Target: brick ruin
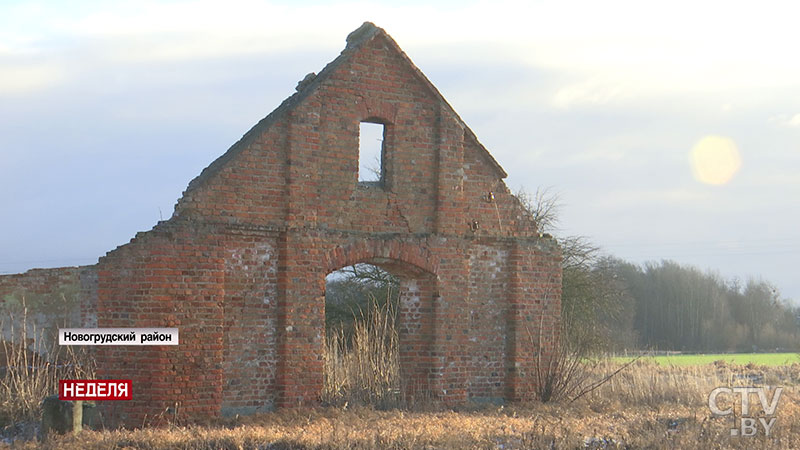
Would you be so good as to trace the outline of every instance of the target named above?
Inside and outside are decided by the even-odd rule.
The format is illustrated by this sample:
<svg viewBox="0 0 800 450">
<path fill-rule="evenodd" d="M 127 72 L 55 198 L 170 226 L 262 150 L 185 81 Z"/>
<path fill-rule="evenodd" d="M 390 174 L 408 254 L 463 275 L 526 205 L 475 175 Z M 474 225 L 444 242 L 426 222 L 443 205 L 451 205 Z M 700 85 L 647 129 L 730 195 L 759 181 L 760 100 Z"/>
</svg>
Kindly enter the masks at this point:
<svg viewBox="0 0 800 450">
<path fill-rule="evenodd" d="M 50 269 L 33 269 L 21 274 L 4 275 L 0 276 L 0 340 L 13 341 L 20 339 L 24 327 L 29 349 L 45 357 L 54 348 L 58 327 L 96 327 L 96 308 L 97 280 L 94 266 L 83 267 L 66 267 Z M 0 367 L 7 362 L 0 356 Z"/>
<path fill-rule="evenodd" d="M 535 224 L 503 182 L 506 173 L 435 88 L 385 31 L 367 22 L 348 36 L 345 50 L 319 73 L 306 76 L 294 93 L 192 181 L 179 200 L 172 217 L 107 254 L 96 265 L 70 271 L 81 287 L 81 322 L 86 327 L 177 327 L 180 331 L 180 346 L 116 346 L 96 347 L 100 378 L 133 379 L 133 400 L 105 405 L 110 421 L 136 426 L 166 411 L 197 419 L 317 403 L 323 380 L 325 277 L 331 272 L 359 262 L 373 263 L 402 279 L 399 319 L 401 372 L 408 389 L 421 389 L 450 404 L 472 401 L 522 400 L 532 396 L 537 353 L 550 354 L 554 339 L 547 338 L 537 350 L 530 336 L 557 336 L 560 316 L 560 250 L 552 238 L 540 235 Z M 382 123 L 384 132 L 380 177 L 378 182 L 358 182 L 359 123 Z"/>
</svg>

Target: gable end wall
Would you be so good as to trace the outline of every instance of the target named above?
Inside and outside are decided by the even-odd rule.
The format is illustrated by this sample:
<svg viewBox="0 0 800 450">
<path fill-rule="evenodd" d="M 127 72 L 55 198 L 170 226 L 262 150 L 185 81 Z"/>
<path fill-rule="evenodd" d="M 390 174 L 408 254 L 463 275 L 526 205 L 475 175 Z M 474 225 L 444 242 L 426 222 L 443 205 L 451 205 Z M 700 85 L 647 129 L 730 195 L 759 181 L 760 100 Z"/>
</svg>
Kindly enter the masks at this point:
<svg viewBox="0 0 800 450">
<path fill-rule="evenodd" d="M 529 398 L 534 390 L 530 376 L 537 356 L 523 332 L 545 326 L 548 333 L 556 332 L 560 308 L 560 252 L 553 240 L 542 238 L 503 182 L 504 173 L 451 108 L 384 31 L 366 24 L 338 58 L 193 181 L 178 203 L 173 217 L 102 258 L 97 266 L 97 324 L 101 327 L 179 327 L 180 347 L 102 347 L 98 353 L 100 376 L 134 380 L 134 401 L 106 407 L 109 421 L 138 426 L 148 417 L 157 421 L 161 410 L 190 419 L 268 410 L 274 407 L 317 404 L 322 383 L 325 275 L 347 264 L 370 262 L 397 269 L 407 285 L 405 323 L 402 370 L 437 398 L 449 403 Z M 368 118 L 386 123 L 386 176 L 383 188 L 357 183 L 358 124 Z M 555 345 L 557 334 L 547 344 Z"/>
</svg>

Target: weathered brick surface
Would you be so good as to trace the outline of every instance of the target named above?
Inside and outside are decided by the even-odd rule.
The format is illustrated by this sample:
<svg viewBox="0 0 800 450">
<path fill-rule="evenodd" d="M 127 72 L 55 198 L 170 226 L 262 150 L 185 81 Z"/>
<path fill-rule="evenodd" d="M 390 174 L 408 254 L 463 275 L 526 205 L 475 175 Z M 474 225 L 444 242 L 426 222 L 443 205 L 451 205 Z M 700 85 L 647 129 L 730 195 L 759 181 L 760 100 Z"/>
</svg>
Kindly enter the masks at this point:
<svg viewBox="0 0 800 450">
<path fill-rule="evenodd" d="M 35 350 L 45 354 L 51 349 L 56 339 L 58 327 L 69 327 L 92 326 L 96 323 L 96 274 L 94 266 L 33 269 L 24 273 L 0 276 L 0 311 L 2 327 L 0 331 L 0 338 L 10 340 L 19 340 L 23 327 L 23 318 L 26 318 L 26 332 L 32 350 L 34 338 L 44 340 L 35 344 Z"/>
<path fill-rule="evenodd" d="M 532 394 L 535 364 L 552 353 L 560 315 L 560 252 L 553 240 L 540 237 L 534 224 L 502 181 L 506 174 L 437 91 L 384 31 L 368 23 L 351 34 L 343 53 L 316 76 L 308 76 L 295 93 L 192 181 L 178 202 L 173 217 L 99 259 L 95 280 L 86 278 L 86 294 L 96 293 L 98 327 L 179 327 L 180 346 L 98 347 L 100 377 L 133 379 L 133 401 L 106 405 L 107 420 L 134 426 L 176 415 L 195 419 L 316 403 L 322 386 L 325 275 L 353 263 L 368 262 L 389 270 L 401 279 L 400 319 L 401 369 L 409 394 L 421 389 L 452 404 L 472 400 L 526 399 Z M 385 124 L 383 185 L 358 183 L 358 133 L 361 120 Z M 531 336 L 547 335 L 541 348 L 532 345 Z"/>
<path fill-rule="evenodd" d="M 513 364 L 508 364 L 507 397 L 512 400 L 526 400 L 531 398 L 534 393 L 537 367 L 547 366 L 553 354 L 553 348 L 559 337 L 560 328 L 561 262 L 560 254 L 519 239 L 512 247 L 508 262 L 510 266 L 510 280 L 508 293 L 509 309 L 508 345 L 509 359 Z"/>
<path fill-rule="evenodd" d="M 223 366 L 224 378 L 222 410 L 228 413 L 244 413 L 271 409 L 274 404 L 275 379 L 277 367 L 277 275 L 278 246 L 276 237 L 241 235 L 228 241 L 225 258 L 225 289 L 223 343 Z"/>
</svg>

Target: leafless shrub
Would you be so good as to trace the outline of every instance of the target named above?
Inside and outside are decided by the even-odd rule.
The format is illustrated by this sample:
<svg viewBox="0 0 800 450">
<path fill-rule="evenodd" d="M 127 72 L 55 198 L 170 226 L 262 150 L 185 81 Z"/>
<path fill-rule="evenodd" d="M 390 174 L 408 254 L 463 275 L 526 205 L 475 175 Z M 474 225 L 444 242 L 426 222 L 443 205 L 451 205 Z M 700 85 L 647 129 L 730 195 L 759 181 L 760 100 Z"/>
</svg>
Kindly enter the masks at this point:
<svg viewBox="0 0 800 450">
<path fill-rule="evenodd" d="M 526 327 L 528 342 L 536 353 L 536 362 L 533 372 L 536 398 L 542 402 L 558 402 L 565 401 L 570 403 L 597 389 L 634 363 L 638 358 L 612 368 L 604 364 L 602 359 L 594 357 L 594 333 L 571 323 L 571 316 L 561 317 L 560 327 L 553 329 L 550 335 L 546 335 L 544 324 L 545 316 L 541 314 L 537 333 Z"/>
<path fill-rule="evenodd" d="M 533 194 L 523 189 L 518 190 L 514 195 L 520 202 L 523 208 L 535 222 L 539 232 L 543 232 L 551 233 L 557 229 L 559 212 L 561 205 L 558 195 L 549 188 L 543 188 L 539 187 Z"/>
<path fill-rule="evenodd" d="M 551 353 L 537 351 L 537 362 L 534 370 L 536 398 L 542 402 L 566 402 L 570 403 L 597 389 L 631 365 L 632 361 L 613 367 L 602 364 L 602 360 L 591 357 L 590 348 L 586 342 L 564 339 L 560 339 Z"/>
<path fill-rule="evenodd" d="M 28 325 L 27 312 L 23 299 L 23 306 L 21 312 L 21 329 L 15 329 L 13 312 L 8 314 L 11 341 L 3 340 L 0 349 L 2 353 L 0 357 L 0 425 L 4 424 L 38 420 L 41 412 L 41 403 L 44 398 L 57 393 L 59 379 L 94 378 L 94 361 L 82 346 L 78 351 L 71 346 L 60 347 L 56 340 L 48 340 L 44 331 Z M 0 329 L 3 329 L 4 318 L 0 318 Z"/>
</svg>

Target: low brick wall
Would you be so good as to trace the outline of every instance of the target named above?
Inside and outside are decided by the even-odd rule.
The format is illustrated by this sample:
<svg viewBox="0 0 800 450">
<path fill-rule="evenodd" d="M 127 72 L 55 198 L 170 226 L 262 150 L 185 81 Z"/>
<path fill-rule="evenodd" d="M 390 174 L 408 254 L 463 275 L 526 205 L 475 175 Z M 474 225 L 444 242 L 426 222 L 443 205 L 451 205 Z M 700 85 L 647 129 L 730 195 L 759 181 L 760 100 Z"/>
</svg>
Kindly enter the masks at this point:
<svg viewBox="0 0 800 450">
<path fill-rule="evenodd" d="M 30 349 L 46 355 L 56 341 L 58 327 L 96 326 L 97 275 L 94 266 L 81 266 L 44 269 L 33 269 L 20 274 L 0 275 L 0 336 L 4 340 L 17 342 L 21 339 L 23 332 Z"/>
</svg>

